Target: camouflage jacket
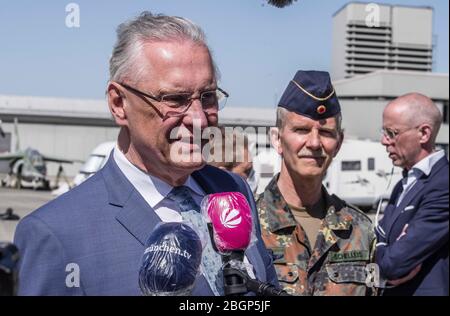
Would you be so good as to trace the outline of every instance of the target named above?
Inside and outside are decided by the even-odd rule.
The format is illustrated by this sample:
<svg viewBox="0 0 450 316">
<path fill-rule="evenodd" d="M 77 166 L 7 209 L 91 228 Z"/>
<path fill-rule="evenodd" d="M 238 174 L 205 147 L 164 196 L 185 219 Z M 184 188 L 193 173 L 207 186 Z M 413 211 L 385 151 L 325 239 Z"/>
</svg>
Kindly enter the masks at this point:
<svg viewBox="0 0 450 316">
<path fill-rule="evenodd" d="M 267 248 L 273 252 L 274 262 L 280 284 L 288 293 L 295 295 L 337 295 L 341 296 L 354 295 L 376 295 L 376 290 L 366 286 L 366 265 L 374 261 L 375 237 L 372 227 L 371 221 L 365 214 L 336 197 L 328 194 L 325 188 L 322 188 L 327 207 L 327 212 L 319 230 L 315 247 L 313 250 L 304 230 L 296 220 L 280 192 L 277 185 L 278 176 L 275 176 L 262 194 L 257 198 L 257 203 L 263 238 Z"/>
</svg>

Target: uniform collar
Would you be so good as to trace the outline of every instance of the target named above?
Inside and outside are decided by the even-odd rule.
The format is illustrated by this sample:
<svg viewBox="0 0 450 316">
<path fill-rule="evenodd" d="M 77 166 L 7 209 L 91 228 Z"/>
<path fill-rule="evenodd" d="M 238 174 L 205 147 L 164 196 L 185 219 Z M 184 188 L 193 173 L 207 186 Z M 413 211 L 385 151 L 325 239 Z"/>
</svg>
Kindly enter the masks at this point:
<svg viewBox="0 0 450 316">
<path fill-rule="evenodd" d="M 269 230 L 273 233 L 283 229 L 297 226 L 298 224 L 287 203 L 279 190 L 277 183 L 280 175 L 278 173 L 271 181 L 264 191 L 264 199 L 268 207 L 268 222 Z M 322 185 L 322 193 L 324 197 L 327 208 L 327 212 L 324 219 L 324 223 L 332 230 L 346 230 L 350 229 L 353 221 L 352 215 L 345 211 L 346 205 L 334 195 L 330 195 Z"/>
<path fill-rule="evenodd" d="M 277 174 L 271 181 L 266 188 L 264 192 L 264 199 L 268 207 L 268 211 L 267 213 L 269 230 L 273 233 L 282 229 L 296 226 L 297 222 L 288 205 L 284 198 L 279 190 L 277 183 L 279 178 L 279 174 Z"/>
</svg>

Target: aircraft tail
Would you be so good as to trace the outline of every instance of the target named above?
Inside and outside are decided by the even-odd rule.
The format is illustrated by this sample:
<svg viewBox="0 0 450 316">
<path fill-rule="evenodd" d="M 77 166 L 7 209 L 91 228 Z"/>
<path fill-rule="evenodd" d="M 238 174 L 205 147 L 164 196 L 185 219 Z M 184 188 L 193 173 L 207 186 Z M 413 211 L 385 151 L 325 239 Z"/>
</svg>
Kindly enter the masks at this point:
<svg viewBox="0 0 450 316">
<path fill-rule="evenodd" d="M 15 152 L 18 152 L 20 149 L 20 140 L 18 126 L 19 122 L 17 117 L 15 117 L 14 120 L 14 130 L 16 141 L 15 148 Z"/>
<path fill-rule="evenodd" d="M 2 128 L 2 122 L 0 119 L 0 137 L 5 138 L 6 136 L 6 135 Z"/>
</svg>

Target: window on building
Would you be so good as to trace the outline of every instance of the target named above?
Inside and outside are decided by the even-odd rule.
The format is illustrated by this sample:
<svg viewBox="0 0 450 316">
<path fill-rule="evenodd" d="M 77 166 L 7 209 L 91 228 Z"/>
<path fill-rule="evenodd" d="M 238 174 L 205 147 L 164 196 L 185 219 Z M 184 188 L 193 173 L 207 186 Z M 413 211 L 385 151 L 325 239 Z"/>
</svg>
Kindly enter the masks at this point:
<svg viewBox="0 0 450 316">
<path fill-rule="evenodd" d="M 368 170 L 371 171 L 375 170 L 375 158 L 368 158 Z"/>
<path fill-rule="evenodd" d="M 341 170 L 344 171 L 361 171 L 361 161 L 342 161 L 341 164 Z"/>
</svg>

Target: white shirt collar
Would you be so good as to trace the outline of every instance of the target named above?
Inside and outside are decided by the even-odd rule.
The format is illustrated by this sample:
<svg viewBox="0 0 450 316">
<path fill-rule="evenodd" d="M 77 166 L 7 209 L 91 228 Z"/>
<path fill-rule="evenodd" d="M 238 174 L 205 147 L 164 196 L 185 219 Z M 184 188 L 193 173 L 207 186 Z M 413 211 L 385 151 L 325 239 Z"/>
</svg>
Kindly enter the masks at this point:
<svg viewBox="0 0 450 316">
<path fill-rule="evenodd" d="M 125 176 L 151 207 L 155 208 L 160 202 L 164 200 L 173 187 L 159 178 L 146 173 L 138 168 L 129 161 L 121 151 L 117 144 L 113 152 L 113 157 L 119 168 Z M 203 191 L 193 178 L 189 176 L 184 185 L 190 188 L 192 192 L 202 197 L 206 194 Z"/>
<path fill-rule="evenodd" d="M 412 169 L 417 169 L 421 171 L 426 175 L 428 176 L 430 174 L 431 170 L 436 163 L 443 157 L 445 156 L 445 152 L 442 150 L 440 150 L 436 152 L 429 155 L 414 165 Z"/>
</svg>

